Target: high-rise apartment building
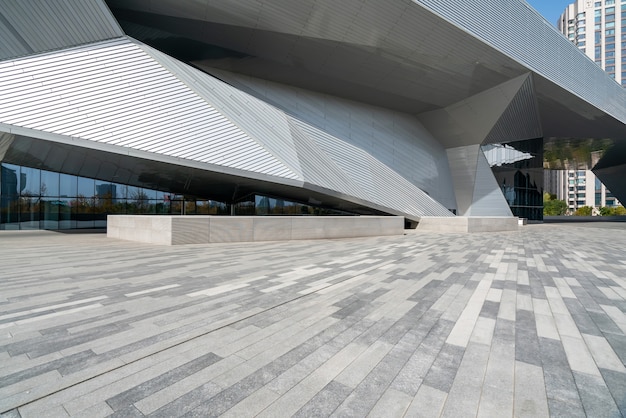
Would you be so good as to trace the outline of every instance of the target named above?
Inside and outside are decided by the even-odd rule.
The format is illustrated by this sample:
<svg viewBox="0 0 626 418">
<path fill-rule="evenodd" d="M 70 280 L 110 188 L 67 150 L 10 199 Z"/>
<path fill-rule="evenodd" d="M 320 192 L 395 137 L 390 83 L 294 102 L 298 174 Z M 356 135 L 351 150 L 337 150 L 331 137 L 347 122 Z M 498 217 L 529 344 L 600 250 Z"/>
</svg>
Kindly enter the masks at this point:
<svg viewBox="0 0 626 418">
<path fill-rule="evenodd" d="M 565 9 L 558 22 L 559 29 L 570 41 L 574 43 L 621 85 L 626 86 L 626 0 L 577 0 Z"/>
<path fill-rule="evenodd" d="M 621 85 L 626 87 L 626 0 L 577 0 L 566 7 L 558 22 L 558 28 L 565 36 Z M 545 177 L 554 179 L 546 182 L 546 190 L 556 194 L 557 198 L 567 202 L 569 211 L 573 212 L 580 207 L 589 206 L 597 209 L 604 206 L 616 206 L 620 203 L 603 184 L 599 181 L 591 170 L 571 169 L 573 170 L 559 170 Z"/>
<path fill-rule="evenodd" d="M 552 170 L 546 173 L 544 179 L 544 190 L 548 191 L 555 194 L 557 199 L 563 200 L 567 203 L 568 211 L 571 214 L 581 207 L 586 206 L 594 208 L 593 215 L 600 214 L 600 207 L 616 207 L 621 204 L 590 170 Z"/>
</svg>

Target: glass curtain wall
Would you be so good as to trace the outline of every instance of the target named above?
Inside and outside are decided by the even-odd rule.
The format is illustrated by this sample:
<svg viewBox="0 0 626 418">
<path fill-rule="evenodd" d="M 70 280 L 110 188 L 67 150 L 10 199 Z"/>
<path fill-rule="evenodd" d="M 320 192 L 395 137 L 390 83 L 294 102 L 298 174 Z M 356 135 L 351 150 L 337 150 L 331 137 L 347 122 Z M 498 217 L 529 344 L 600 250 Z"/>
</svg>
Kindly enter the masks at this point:
<svg viewBox="0 0 626 418">
<path fill-rule="evenodd" d="M 491 167 L 493 173 L 509 205 L 514 216 L 530 220 L 543 221 L 543 138 L 519 141 L 502 144 L 493 144 L 483 145 L 482 149 Z"/>
<path fill-rule="evenodd" d="M 68 229 L 105 228 L 107 214 L 156 214 L 179 215 L 231 215 L 231 205 L 218 201 L 174 194 L 162 191 L 38 169 L 5 163 L 0 163 L 0 230 L 37 229 L 61 230 Z M 313 206 L 270 196 L 254 194 L 246 196 L 233 206 L 233 215 L 354 215 L 348 212 Z"/>
<path fill-rule="evenodd" d="M 111 214 L 207 214 L 224 215 L 230 212 L 229 206 L 221 202 L 192 199 L 162 191 L 99 180 L 4 163 L 0 167 L 0 229 L 51 229 L 106 228 L 106 215 Z"/>
</svg>

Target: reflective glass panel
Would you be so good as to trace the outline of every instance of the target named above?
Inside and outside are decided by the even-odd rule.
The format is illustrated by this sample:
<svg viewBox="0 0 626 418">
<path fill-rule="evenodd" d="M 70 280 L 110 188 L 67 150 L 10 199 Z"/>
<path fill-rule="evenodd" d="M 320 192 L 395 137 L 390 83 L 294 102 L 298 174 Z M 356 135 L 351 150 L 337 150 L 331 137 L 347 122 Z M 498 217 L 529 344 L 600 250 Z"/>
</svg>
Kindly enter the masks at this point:
<svg viewBox="0 0 626 418">
<path fill-rule="evenodd" d="M 27 167 L 21 167 L 20 172 L 20 195 L 25 196 L 40 196 L 40 171 L 41 170 Z"/>
<path fill-rule="evenodd" d="M 78 195 L 77 186 L 77 177 L 72 175 L 64 174 L 61 173 L 59 176 L 59 196 L 66 197 L 74 197 Z"/>
<path fill-rule="evenodd" d="M 82 177 L 78 177 L 78 191 L 77 195 L 86 198 L 90 198 L 94 196 L 94 179 L 91 179 Z"/>
<path fill-rule="evenodd" d="M 50 196 L 55 197 L 59 196 L 59 173 L 42 170 L 41 173 L 41 188 L 40 186 L 42 196 Z"/>
</svg>

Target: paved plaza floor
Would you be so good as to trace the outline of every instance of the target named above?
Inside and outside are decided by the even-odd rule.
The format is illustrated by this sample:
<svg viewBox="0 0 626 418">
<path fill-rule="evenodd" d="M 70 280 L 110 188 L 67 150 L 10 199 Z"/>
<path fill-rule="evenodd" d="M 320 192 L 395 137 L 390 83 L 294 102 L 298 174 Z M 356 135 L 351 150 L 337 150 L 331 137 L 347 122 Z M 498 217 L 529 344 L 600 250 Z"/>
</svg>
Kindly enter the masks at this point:
<svg viewBox="0 0 626 418">
<path fill-rule="evenodd" d="M 280 416 L 397 417 L 626 416 L 626 224 L 543 225 L 522 226 L 518 232 L 462 234 L 410 233 L 405 236 L 361 239 L 201 245 L 166 247 L 108 239 L 105 234 L 69 234 L 41 231 L 0 233 L 0 417 L 139 417 Z"/>
</svg>

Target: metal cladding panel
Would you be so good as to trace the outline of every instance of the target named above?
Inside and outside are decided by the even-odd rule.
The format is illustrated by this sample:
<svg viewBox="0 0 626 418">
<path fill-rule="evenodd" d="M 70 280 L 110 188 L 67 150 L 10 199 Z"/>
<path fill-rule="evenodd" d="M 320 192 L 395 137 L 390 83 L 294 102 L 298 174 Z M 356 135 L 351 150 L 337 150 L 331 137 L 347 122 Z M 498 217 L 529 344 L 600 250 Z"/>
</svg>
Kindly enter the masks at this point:
<svg viewBox="0 0 626 418">
<path fill-rule="evenodd" d="M 463 216 L 470 216 L 474 187 L 476 180 L 476 168 L 479 149 L 479 145 L 470 145 L 454 148 L 450 148 L 446 150 L 450 163 L 450 167 L 454 184 L 454 189 L 457 202 L 457 214 Z"/>
<path fill-rule="evenodd" d="M 125 38 L 56 52 L 0 62 L 0 122 L 13 125 L 201 162 L 297 180 L 298 175 L 294 173 L 237 126 L 135 44 Z"/>
<path fill-rule="evenodd" d="M 427 192 L 431 197 L 447 207 L 452 208 L 456 207 L 446 153 L 444 149 L 415 117 L 403 113 L 280 84 L 227 72 L 207 69 L 231 84 L 256 96 L 278 107 L 296 119 L 344 142 L 359 152 L 363 151 L 392 169 L 418 188 Z"/>
<path fill-rule="evenodd" d="M 622 121 L 626 123 L 626 92 L 592 61 L 588 58 L 524 1 L 516 0 L 459 0 L 452 2 L 437 0 L 413 0 L 452 23 L 462 28 L 533 71 L 566 89 Z"/>
<path fill-rule="evenodd" d="M 484 154 L 479 147 L 476 169 L 476 179 L 474 184 L 471 209 L 468 216 L 513 216 L 510 208 L 502 193 Z"/>
<path fill-rule="evenodd" d="M 313 139 L 302 130 L 303 124 L 299 121 L 289 117 L 289 123 L 297 152 L 300 157 L 300 163 L 303 175 L 306 182 L 321 187 L 339 192 L 349 196 L 365 199 L 367 197 L 355 182 L 347 175 L 342 170 L 332 159 L 329 155 L 322 150 Z"/>
<path fill-rule="evenodd" d="M 308 124 L 294 120 L 299 129 L 315 140 L 318 145 L 362 191 L 357 197 L 380 206 L 390 208 L 396 211 L 418 217 L 427 216 L 453 216 L 449 210 L 431 198 L 427 194 L 372 156 L 359 148 Z"/>
<path fill-rule="evenodd" d="M 1 1 L 0 6 L 0 60 L 20 56 L 90 43 L 124 36 L 123 32 L 103 1 L 99 0 L 22 0 L 18 1 Z"/>
<path fill-rule="evenodd" d="M 483 143 L 501 143 L 519 140 L 538 138 L 543 137 L 540 117 L 537 103 L 533 88 L 532 77 L 528 77 L 489 134 Z"/>
<path fill-rule="evenodd" d="M 141 47 L 190 88 L 214 107 L 223 115 L 234 123 L 251 138 L 302 179 L 300 164 L 286 116 L 283 112 L 260 100 L 221 81 L 145 45 Z"/>
</svg>

